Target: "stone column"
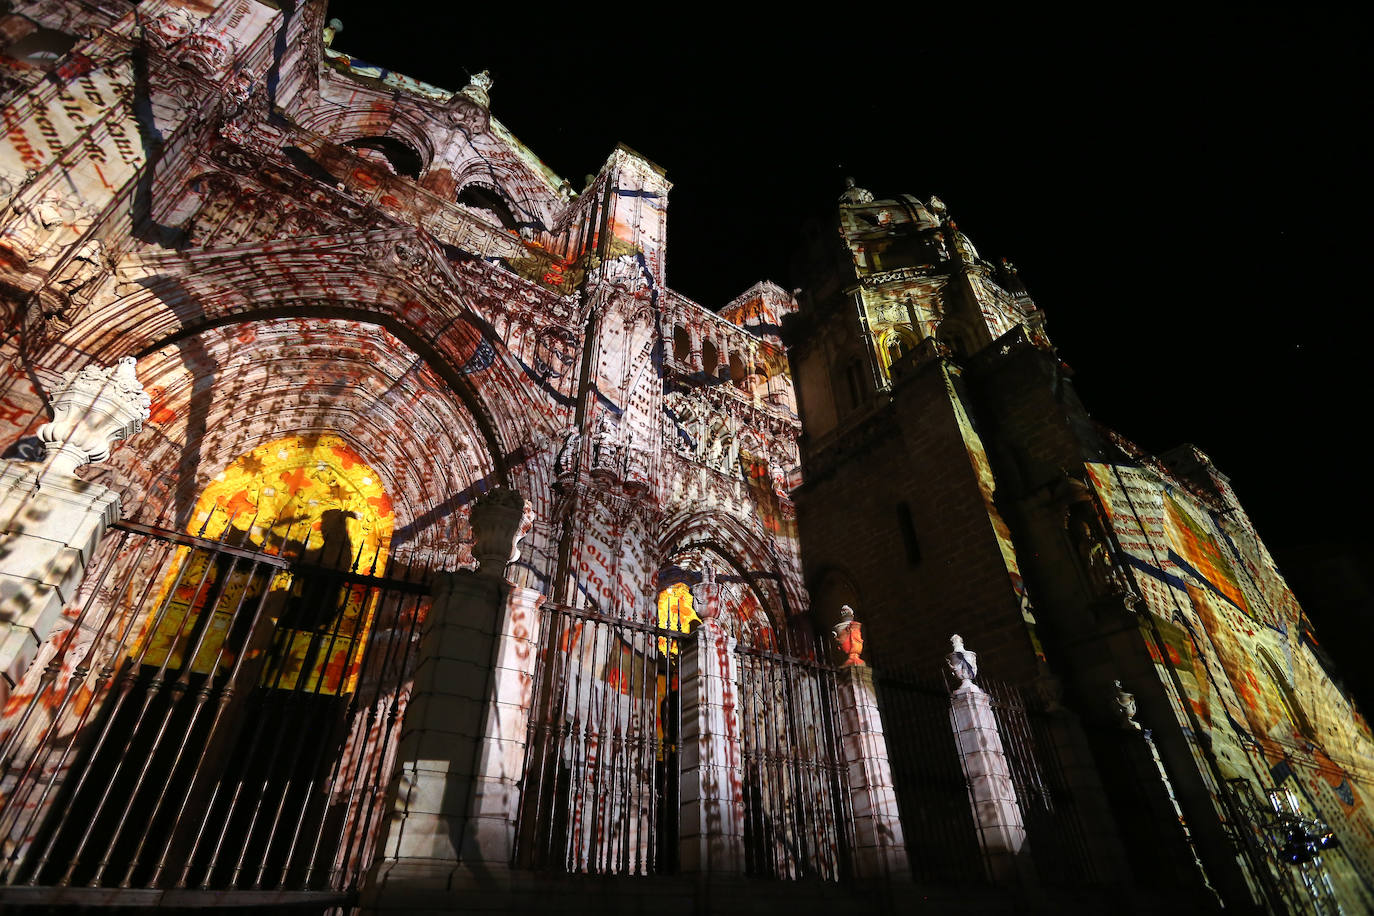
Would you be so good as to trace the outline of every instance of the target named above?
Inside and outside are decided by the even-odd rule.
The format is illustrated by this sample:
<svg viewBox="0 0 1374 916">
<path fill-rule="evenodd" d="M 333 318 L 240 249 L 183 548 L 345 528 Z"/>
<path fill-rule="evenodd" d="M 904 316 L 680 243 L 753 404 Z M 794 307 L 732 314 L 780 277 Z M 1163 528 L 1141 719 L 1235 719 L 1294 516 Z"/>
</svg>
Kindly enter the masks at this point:
<svg viewBox="0 0 1374 916">
<path fill-rule="evenodd" d="M 423 625 L 412 694 L 402 727 L 395 773 L 390 787 L 391 811 L 370 888 L 372 904 L 401 890 L 445 890 L 454 887 L 460 862 L 508 867 L 512 852 L 534 657 L 532 642 L 537 630 L 537 610 L 543 596 L 505 582 L 504 567 L 516 557 L 515 545 L 528 527 L 528 504 L 514 491 L 499 489 L 480 496 L 471 513 L 478 570 L 439 574 L 434 589 L 434 600 Z"/>
<path fill-rule="evenodd" d="M 694 597 L 702 622 L 692 638 L 683 639 L 680 675 L 682 729 L 680 859 L 684 873 L 739 874 L 744 871 L 744 823 L 741 745 L 737 699 L 738 665 L 734 652 L 736 641 L 719 622 L 720 592 L 708 561 Z"/>
<path fill-rule="evenodd" d="M 841 622 L 833 629 L 836 642 L 846 657 L 838 676 L 838 715 L 854 820 L 855 840 L 854 867 L 857 878 L 909 877 L 909 868 L 883 727 L 877 703 L 872 670 L 860 657 L 863 646 L 862 627 L 854 618 L 853 610 L 845 605 L 841 610 Z"/>
<path fill-rule="evenodd" d="M 534 701 L 533 686 L 541 606 L 546 598 L 540 591 L 509 585 L 494 646 L 490 694 L 470 792 L 461 856 L 469 865 L 479 861 L 491 866 L 508 866 L 512 859 L 520 802 L 530 717 Z"/>
<path fill-rule="evenodd" d="M 108 487 L 76 478 L 75 471 L 83 465 L 107 459 L 112 444 L 139 431 L 149 415 L 150 400 L 135 377 L 135 360 L 126 357 L 110 368 L 91 366 L 68 374 L 51 399 L 55 419 L 39 428 L 38 433 L 48 453 L 42 462 L 8 461 L 0 463 L 0 707 L 21 677 L 65 605 L 71 601 L 106 527 L 121 516 L 118 495 Z"/>
<path fill-rule="evenodd" d="M 1025 844 L 1026 833 L 1010 771 L 989 697 L 972 680 L 977 674 L 976 654 L 965 649 L 960 635 L 951 637 L 953 652 L 947 657 L 950 668 L 962 681 L 951 697 L 953 723 L 962 766 L 969 785 L 975 822 L 979 829 L 979 837 L 995 878 L 999 880 L 1012 880 L 1017 873 L 1016 857 Z"/>
</svg>

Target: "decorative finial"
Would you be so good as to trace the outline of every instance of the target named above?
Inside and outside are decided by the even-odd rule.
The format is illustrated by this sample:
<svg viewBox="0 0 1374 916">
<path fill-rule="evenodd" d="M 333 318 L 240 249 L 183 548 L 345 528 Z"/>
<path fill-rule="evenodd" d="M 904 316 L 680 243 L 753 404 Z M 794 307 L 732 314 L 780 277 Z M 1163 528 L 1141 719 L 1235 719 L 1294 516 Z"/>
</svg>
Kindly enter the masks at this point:
<svg viewBox="0 0 1374 916">
<path fill-rule="evenodd" d="M 947 656 L 947 662 L 952 673 L 961 680 L 960 688 L 973 688 L 972 679 L 978 675 L 977 654 L 966 649 L 961 635 L 956 634 L 951 637 L 952 652 Z"/>
<path fill-rule="evenodd" d="M 720 588 L 717 582 L 714 567 L 709 558 L 704 558 L 702 562 L 701 579 L 693 589 L 693 605 L 698 615 L 704 623 L 715 621 L 719 615 L 720 607 Z"/>
<path fill-rule="evenodd" d="M 468 84 L 460 91 L 461 95 L 485 109 L 490 108 L 490 90 L 493 84 L 493 80 L 486 69 L 471 76 Z"/>
<path fill-rule="evenodd" d="M 832 633 L 838 647 L 846 656 L 842 666 L 862 666 L 866 664 L 861 657 L 864 645 L 862 624 L 855 620 L 854 611 L 850 606 L 844 605 L 840 610 L 840 620 L 833 629 Z"/>
</svg>

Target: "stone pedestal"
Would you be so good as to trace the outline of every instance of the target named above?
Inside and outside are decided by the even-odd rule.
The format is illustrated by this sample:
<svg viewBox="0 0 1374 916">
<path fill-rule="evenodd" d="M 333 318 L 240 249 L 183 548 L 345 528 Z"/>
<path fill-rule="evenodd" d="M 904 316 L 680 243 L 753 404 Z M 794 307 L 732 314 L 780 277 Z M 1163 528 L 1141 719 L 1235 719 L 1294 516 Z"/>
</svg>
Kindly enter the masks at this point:
<svg viewBox="0 0 1374 916">
<path fill-rule="evenodd" d="M 739 874 L 744 871 L 744 820 L 741 751 L 737 697 L 738 666 L 734 651 L 735 641 L 714 618 L 707 618 L 692 638 L 683 640 L 680 672 L 682 733 L 681 770 L 681 868 L 687 873 Z"/>
<path fill-rule="evenodd" d="M 1016 874 L 1015 858 L 1025 844 L 1026 834 L 1013 783 L 989 697 L 981 688 L 967 680 L 952 694 L 952 717 L 962 765 L 969 785 L 974 816 L 981 842 L 995 878 L 1010 881 Z"/>
<path fill-rule="evenodd" d="M 23 674 L 64 607 L 72 599 L 103 533 L 120 515 L 119 497 L 105 486 L 80 480 L 74 472 L 85 464 L 106 459 L 113 443 L 137 432 L 148 415 L 149 399 L 136 378 L 133 359 L 127 358 L 109 368 L 90 366 L 69 374 L 50 397 L 55 419 L 37 429 L 48 455 L 43 462 L 6 461 L 0 467 L 0 708 Z"/>
<path fill-rule="evenodd" d="M 863 878 L 884 877 L 909 877 L 909 869 L 883 728 L 876 699 L 872 669 L 861 663 L 843 667 L 838 676 L 838 713 L 853 812 L 855 836 L 854 865 L 856 876 Z"/>
<path fill-rule="evenodd" d="M 106 528 L 121 516 L 118 495 L 102 485 L 85 482 L 69 475 L 42 475 L 43 467 L 23 462 L 5 462 L 0 468 L 0 707 L 22 676 L 66 604 L 71 602 Z"/>
<path fill-rule="evenodd" d="M 508 866 L 512 859 L 528 737 L 529 720 L 534 701 L 533 686 L 537 657 L 536 646 L 540 622 L 539 609 L 546 596 L 531 589 L 509 586 L 499 628 L 495 635 L 489 697 L 486 705 L 485 720 L 473 772 L 460 856 L 469 865 L 480 862 L 495 866 Z"/>
</svg>

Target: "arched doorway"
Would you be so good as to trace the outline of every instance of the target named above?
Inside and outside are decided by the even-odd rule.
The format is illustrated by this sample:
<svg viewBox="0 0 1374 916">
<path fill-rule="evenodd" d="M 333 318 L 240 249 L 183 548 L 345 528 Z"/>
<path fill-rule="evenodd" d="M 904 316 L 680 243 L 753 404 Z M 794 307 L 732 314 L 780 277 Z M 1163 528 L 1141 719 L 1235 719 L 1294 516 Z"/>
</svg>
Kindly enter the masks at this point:
<svg viewBox="0 0 1374 916">
<path fill-rule="evenodd" d="M 154 889 L 239 889 L 336 895 L 354 888 L 371 860 L 407 699 L 419 624 L 428 606 L 428 571 L 471 562 L 467 504 L 476 492 L 501 482 L 479 423 L 434 367 L 381 327 L 340 318 L 273 318 L 208 327 L 147 348 L 137 370 L 154 401 L 149 425 L 98 472 L 120 478 L 127 518 L 106 534 L 77 593 L 0 719 L 0 871 L 7 882 Z"/>
</svg>

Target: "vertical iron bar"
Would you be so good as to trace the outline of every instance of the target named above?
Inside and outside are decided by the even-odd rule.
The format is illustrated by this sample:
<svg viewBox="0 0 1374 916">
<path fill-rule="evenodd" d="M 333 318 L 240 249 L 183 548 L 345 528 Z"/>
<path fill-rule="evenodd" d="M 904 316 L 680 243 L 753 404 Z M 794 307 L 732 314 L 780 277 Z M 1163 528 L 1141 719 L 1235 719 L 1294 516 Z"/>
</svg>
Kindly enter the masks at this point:
<svg viewBox="0 0 1374 916">
<path fill-rule="evenodd" d="M 247 657 L 254 632 L 258 629 L 261 616 L 279 574 L 275 567 L 269 567 L 242 642 L 228 671 L 218 690 L 215 711 L 205 738 L 205 746 L 210 746 L 218 732 L 223 718 L 235 695 L 234 687 L 243 664 Z M 197 768 L 177 810 L 163 846 L 156 860 L 149 886 L 156 887 L 160 881 L 173 843 L 203 770 Z M 255 561 L 226 633 L 226 637 L 216 658 L 210 677 L 218 670 L 226 646 L 232 633 L 232 619 L 236 619 L 256 575 L 259 561 Z M 197 843 L 208 820 L 223 778 L 217 783 L 205 807 L 205 819 L 197 832 Z M 196 849 L 194 845 L 185 865 L 189 871 Z M 184 886 L 185 872 L 176 886 Z M 207 680 L 206 688 L 212 691 L 212 680 Z"/>
<path fill-rule="evenodd" d="M 346 582 L 341 585 L 334 615 L 334 624 L 329 641 L 320 659 L 320 672 L 313 691 L 308 688 L 309 676 L 315 663 L 304 666 L 297 687 L 300 692 L 297 697 L 304 695 L 318 697 L 325 694 L 326 681 L 332 656 L 345 623 L 349 603 L 354 593 L 355 584 Z M 305 741 L 306 729 L 298 728 L 290 763 L 285 770 L 286 777 L 263 849 L 262 859 L 252 886 L 255 890 L 260 889 L 280 821 L 287 802 Z M 343 667 L 340 672 L 339 695 L 341 695 L 354 652 L 360 641 L 358 630 L 366 610 L 367 591 L 365 586 L 357 586 L 361 591 L 362 597 L 354 632 L 354 639 L 350 642 Z M 305 817 L 310 801 L 310 790 L 315 783 L 314 769 L 301 804 L 301 821 Z M 331 725 L 325 740 L 319 742 L 319 753 L 323 753 L 331 743 L 333 729 Z M 350 568 L 350 573 L 356 570 L 363 547 L 362 542 Z M 249 846 L 245 843 L 245 854 Z"/>
<path fill-rule="evenodd" d="M 62 772 L 88 718 L 99 707 L 97 701 L 115 672 L 108 661 L 100 670 L 89 701 L 82 710 L 75 727 L 68 737 L 60 755 L 54 772 Z M 11 827 L 17 826 L 25 803 L 34 786 L 42 782 L 42 789 L 26 824 L 17 832 L 21 836 L 28 836 L 32 829 L 57 781 L 35 779 L 29 784 Z M 138 600 L 129 613 L 126 626 L 111 656 L 111 660 L 118 657 L 137 617 L 137 609 L 142 607 L 157 577 L 149 577 Z M 131 569 L 123 588 L 112 604 L 106 619 L 107 623 L 115 618 L 117 609 L 135 579 L 142 556 L 141 552 Z M 17 844 L 6 862 L 4 883 L 12 883 L 17 876 L 21 844 Z M 100 633 L 92 643 L 83 664 L 90 661 L 103 637 L 104 626 Z M 154 567 L 159 570 L 168 557 L 165 551 Z M 40 872 L 47 861 L 45 857 L 35 869 L 35 873 Z M 45 766 L 52 755 L 50 751 L 39 766 Z M 84 782 L 84 773 L 78 781 L 77 792 Z M 69 680 L 68 695 L 75 692 Z M 60 823 L 64 823 L 68 812 L 64 812 Z M 44 857 L 51 848 L 51 842 L 45 849 Z M 20 798 L 16 790 L 14 799 Z"/>
<path fill-rule="evenodd" d="M 357 841 L 359 860 L 363 861 L 374 815 L 385 802 L 385 789 L 379 790 L 379 783 L 390 775 L 385 764 L 390 752 L 391 739 L 399 716 L 399 705 L 407 681 L 412 678 L 415 655 L 415 638 L 423 597 L 417 594 L 414 600 L 405 647 L 399 659 L 395 689 L 389 695 L 384 723 L 379 732 L 376 754 L 366 754 L 370 765 L 370 781 L 355 809 L 350 799 L 350 809 L 360 812 L 355 817 L 355 835 L 348 837 L 335 858 L 335 865 L 330 874 L 330 886 L 342 890 L 345 886 L 345 871 L 352 856 L 355 836 Z M 402 578 L 409 585 L 428 577 L 423 568 L 417 575 L 413 562 L 405 567 Z M 364 755 L 360 754 L 355 773 L 355 792 L 362 777 Z M 374 709 L 382 703 L 382 674 L 379 674 Z M 347 877 L 347 887 L 353 888 L 357 875 Z M 387 661 L 392 657 L 388 651 Z"/>
<path fill-rule="evenodd" d="M 218 553 L 212 550 L 186 613 L 170 643 L 166 657 L 154 675 L 134 725 L 128 734 L 128 743 L 116 762 L 115 768 L 87 822 L 86 828 L 67 868 L 58 882 L 58 886 L 66 886 L 78 864 L 125 760 L 127 752 L 157 691 L 157 679 L 164 674 L 187 622 L 190 618 L 213 565 L 210 559 Z M 90 757 L 91 761 L 97 759 L 116 717 L 138 678 L 138 671 L 152 644 L 153 638 L 172 603 L 186 570 L 195 554 L 195 548 L 188 548 L 186 558 L 179 568 L 174 582 L 150 626 L 136 659 L 126 665 L 126 673 L 122 679 L 121 692 Z M 122 826 L 122 822 L 117 822 L 109 846 L 103 858 L 107 859 Z M 99 880 L 107 863 L 101 863 L 88 886 L 99 886 Z M 200 530 L 202 536 L 216 510 L 212 508 Z M 52 841 L 56 841 L 60 831 L 54 831 Z M 225 526 L 232 525 L 232 515 Z M 36 870 L 32 879 L 38 878 Z"/>
<path fill-rule="evenodd" d="M 229 621 L 223 639 L 207 674 L 204 685 L 198 690 L 190 716 L 167 774 L 169 782 L 176 772 L 209 693 L 230 635 L 234 619 L 241 609 L 259 562 L 255 560 L 250 567 L 241 593 Z M 188 687 L 195 660 L 212 628 L 216 610 L 215 605 L 208 605 L 203 611 L 198 634 L 185 654 L 181 671 L 173 686 L 173 693 L 179 695 Z M 165 793 L 160 792 L 145 825 L 120 886 L 128 888 L 156 817 L 166 799 Z M 130 796 L 130 803 L 136 797 L 151 764 L 158 745 L 174 713 L 173 702 L 164 715 L 163 722 Z M 215 600 L 216 605 L 233 579 L 238 563 L 238 558 L 231 558 L 230 564 L 219 584 L 219 592 Z"/>
</svg>

